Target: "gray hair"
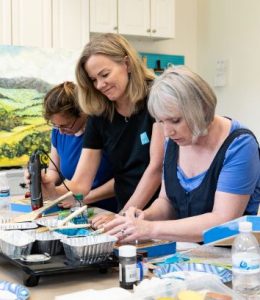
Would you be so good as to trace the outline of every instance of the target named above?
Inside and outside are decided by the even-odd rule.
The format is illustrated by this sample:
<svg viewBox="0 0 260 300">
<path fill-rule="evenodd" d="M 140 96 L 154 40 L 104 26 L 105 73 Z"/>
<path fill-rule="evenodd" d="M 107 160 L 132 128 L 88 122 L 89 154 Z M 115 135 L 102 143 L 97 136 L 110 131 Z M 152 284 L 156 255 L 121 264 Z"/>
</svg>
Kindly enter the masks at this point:
<svg viewBox="0 0 260 300">
<path fill-rule="evenodd" d="M 216 96 L 209 84 L 198 75 L 187 68 L 183 66 L 179 67 L 169 68 L 161 75 L 155 79 L 151 89 L 148 104 L 149 113 L 158 120 L 165 118 L 171 118 L 173 113 L 177 106 L 183 115 L 184 118 L 194 137 L 205 135 L 210 124 L 214 120 L 215 109 L 217 101 Z"/>
</svg>

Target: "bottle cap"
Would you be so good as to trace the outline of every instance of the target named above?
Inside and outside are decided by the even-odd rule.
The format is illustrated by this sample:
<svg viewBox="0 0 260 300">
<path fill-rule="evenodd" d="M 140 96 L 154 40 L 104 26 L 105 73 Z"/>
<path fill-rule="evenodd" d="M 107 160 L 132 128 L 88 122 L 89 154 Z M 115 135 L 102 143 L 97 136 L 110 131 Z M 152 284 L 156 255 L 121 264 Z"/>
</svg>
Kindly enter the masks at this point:
<svg viewBox="0 0 260 300">
<path fill-rule="evenodd" d="M 239 232 L 251 232 L 252 230 L 252 223 L 247 221 L 242 221 L 244 222 L 239 222 Z"/>
<path fill-rule="evenodd" d="M 119 249 L 119 256 L 124 257 L 131 257 L 136 256 L 136 247 L 131 245 L 123 245 L 125 246 L 120 246 Z"/>
</svg>

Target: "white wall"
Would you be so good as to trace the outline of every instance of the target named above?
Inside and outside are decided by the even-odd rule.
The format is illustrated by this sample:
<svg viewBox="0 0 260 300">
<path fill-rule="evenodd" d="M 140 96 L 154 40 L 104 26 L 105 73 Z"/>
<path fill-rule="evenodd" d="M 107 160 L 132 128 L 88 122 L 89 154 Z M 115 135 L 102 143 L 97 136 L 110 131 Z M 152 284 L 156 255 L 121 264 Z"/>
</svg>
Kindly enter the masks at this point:
<svg viewBox="0 0 260 300">
<path fill-rule="evenodd" d="M 138 51 L 157 53 L 181 55 L 185 55 L 185 64 L 194 70 L 196 70 L 197 66 L 197 0 L 175 0 L 175 38 L 170 40 L 150 41 L 152 40 L 139 40 L 132 38 L 128 38 Z"/>
<path fill-rule="evenodd" d="M 260 123 L 259 125 L 260 114 L 260 34 L 259 30 L 260 26 L 260 0 L 198 0 L 198 41 L 197 62 L 198 72 L 213 86 L 217 59 L 228 59 L 228 83 L 223 87 L 218 87 L 214 88 L 218 97 L 218 107 L 217 111 L 219 114 L 229 116 L 237 119 L 253 130 L 260 141 Z"/>
</svg>

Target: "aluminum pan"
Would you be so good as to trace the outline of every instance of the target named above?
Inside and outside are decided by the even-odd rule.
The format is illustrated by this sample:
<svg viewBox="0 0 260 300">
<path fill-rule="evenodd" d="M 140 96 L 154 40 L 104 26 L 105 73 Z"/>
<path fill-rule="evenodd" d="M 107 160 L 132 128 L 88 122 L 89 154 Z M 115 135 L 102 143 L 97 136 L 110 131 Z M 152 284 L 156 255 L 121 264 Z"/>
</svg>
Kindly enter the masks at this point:
<svg viewBox="0 0 260 300">
<path fill-rule="evenodd" d="M 38 253 L 47 253 L 52 256 L 53 256 L 57 255 L 61 253 L 63 249 L 63 246 L 60 240 L 60 237 L 54 232 L 45 232 L 41 233 L 37 233 L 35 234 L 36 244 L 36 248 Z"/>
<path fill-rule="evenodd" d="M 21 257 L 21 255 L 26 255 L 30 254 L 33 243 L 35 240 L 31 235 L 27 234 L 23 231 L 17 230 L 14 230 L 10 231 L 0 231 L 0 248 L 3 253 L 8 256 L 15 259 Z"/>
<path fill-rule="evenodd" d="M 77 262 L 83 264 L 90 264 L 105 261 L 109 255 L 113 252 L 114 245 L 117 240 L 115 237 L 104 234 L 103 235 L 69 238 L 63 238 L 62 241 L 66 256 L 69 260 Z"/>
</svg>

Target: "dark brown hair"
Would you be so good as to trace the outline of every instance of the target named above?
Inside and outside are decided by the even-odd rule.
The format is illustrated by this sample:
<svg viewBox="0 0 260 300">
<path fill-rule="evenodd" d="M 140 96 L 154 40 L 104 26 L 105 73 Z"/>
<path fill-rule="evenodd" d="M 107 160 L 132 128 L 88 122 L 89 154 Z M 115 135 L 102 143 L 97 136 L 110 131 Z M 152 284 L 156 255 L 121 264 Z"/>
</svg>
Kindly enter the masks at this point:
<svg viewBox="0 0 260 300">
<path fill-rule="evenodd" d="M 77 96 L 77 90 L 76 85 L 72 82 L 67 81 L 54 87 L 45 95 L 43 103 L 43 116 L 48 122 L 53 114 L 62 113 L 76 117 L 80 117 L 81 111 L 78 103 Z"/>
</svg>

